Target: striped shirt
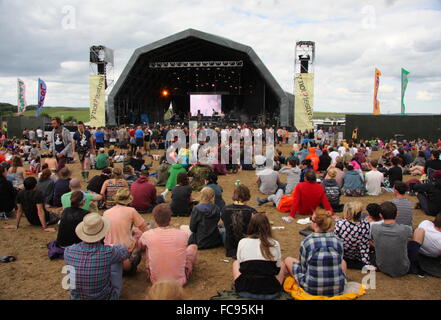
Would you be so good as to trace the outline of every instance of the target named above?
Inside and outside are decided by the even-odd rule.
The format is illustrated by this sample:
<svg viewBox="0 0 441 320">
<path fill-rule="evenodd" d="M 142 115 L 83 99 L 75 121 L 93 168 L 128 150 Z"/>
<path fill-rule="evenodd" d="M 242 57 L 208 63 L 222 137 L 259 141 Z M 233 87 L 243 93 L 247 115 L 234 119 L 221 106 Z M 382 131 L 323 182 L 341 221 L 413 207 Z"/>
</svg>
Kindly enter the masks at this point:
<svg viewBox="0 0 441 320">
<path fill-rule="evenodd" d="M 300 251 L 300 263 L 293 263 L 292 271 L 298 284 L 309 294 L 319 296 L 326 296 L 330 297 L 342 294 L 344 290 L 345 282 L 345 276 L 342 269 L 343 251 L 343 242 L 332 233 L 316 233 L 314 232 L 302 241 Z"/>
<path fill-rule="evenodd" d="M 108 183 L 106 190 L 106 198 L 105 196 L 106 208 L 108 209 L 112 208 L 116 204 L 113 198 L 115 196 L 119 189 L 123 188 L 127 188 L 127 186 L 124 180 L 118 180 L 115 185 L 113 182 L 115 180 L 110 180 Z"/>
<path fill-rule="evenodd" d="M 397 214 L 396 223 L 406 225 L 413 227 L 413 206 L 411 202 L 406 198 L 396 198 L 391 201 L 391 202 L 395 204 L 397 208 Z"/>
<path fill-rule="evenodd" d="M 129 258 L 130 254 L 127 248 L 121 245 L 109 246 L 105 246 L 102 242 L 90 243 L 81 242 L 66 248 L 64 254 L 64 258 L 66 265 L 73 267 L 75 272 L 71 277 L 74 276 L 75 280 L 75 289 L 71 290 L 70 294 L 71 300 L 108 300 L 117 299 L 118 294 L 112 286 L 111 279 L 111 265 L 115 263 L 120 263 Z"/>
</svg>

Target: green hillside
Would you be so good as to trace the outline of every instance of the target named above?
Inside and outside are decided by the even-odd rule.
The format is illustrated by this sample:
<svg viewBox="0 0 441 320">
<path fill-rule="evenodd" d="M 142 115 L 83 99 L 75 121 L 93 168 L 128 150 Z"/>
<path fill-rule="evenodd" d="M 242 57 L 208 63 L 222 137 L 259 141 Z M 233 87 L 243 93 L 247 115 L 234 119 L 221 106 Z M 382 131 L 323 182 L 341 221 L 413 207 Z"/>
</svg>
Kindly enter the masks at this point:
<svg viewBox="0 0 441 320">
<path fill-rule="evenodd" d="M 74 118 L 78 121 L 89 122 L 89 108 L 79 108 L 57 107 L 46 107 L 41 111 L 40 115 L 50 117 L 59 117 L 65 120 L 70 118 Z M 18 107 L 11 104 L 5 103 L 0 103 L 0 116 L 14 116 Z M 25 116 L 34 116 L 37 108 L 36 104 L 27 106 L 27 111 L 22 114 Z"/>
</svg>

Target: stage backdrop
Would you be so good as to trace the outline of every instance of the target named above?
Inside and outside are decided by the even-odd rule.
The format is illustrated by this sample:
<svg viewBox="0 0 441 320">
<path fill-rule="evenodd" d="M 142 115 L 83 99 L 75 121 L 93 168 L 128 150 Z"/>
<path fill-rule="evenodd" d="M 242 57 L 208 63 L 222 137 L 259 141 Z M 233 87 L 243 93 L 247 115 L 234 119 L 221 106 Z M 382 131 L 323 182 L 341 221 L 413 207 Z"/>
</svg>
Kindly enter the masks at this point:
<svg viewBox="0 0 441 320">
<path fill-rule="evenodd" d="M 90 127 L 105 127 L 105 75 L 90 75 L 89 81 L 90 87 Z"/>
<path fill-rule="evenodd" d="M 370 139 L 378 137 L 385 139 L 395 138 L 397 134 L 400 140 L 404 139 L 409 140 L 419 138 L 426 138 L 436 142 L 441 136 L 441 115 L 374 115 L 370 114 L 368 115 L 354 114 L 352 115 L 346 115 L 345 134 L 345 139 L 351 139 L 352 132 L 355 127 L 358 127 L 358 135 L 359 139 Z"/>
<path fill-rule="evenodd" d="M 295 76 L 295 115 L 294 119 L 297 130 L 301 130 L 302 132 L 306 130 L 313 129 L 312 118 L 313 120 L 313 112 L 314 84 L 314 74 L 308 73 L 297 73 Z"/>
</svg>

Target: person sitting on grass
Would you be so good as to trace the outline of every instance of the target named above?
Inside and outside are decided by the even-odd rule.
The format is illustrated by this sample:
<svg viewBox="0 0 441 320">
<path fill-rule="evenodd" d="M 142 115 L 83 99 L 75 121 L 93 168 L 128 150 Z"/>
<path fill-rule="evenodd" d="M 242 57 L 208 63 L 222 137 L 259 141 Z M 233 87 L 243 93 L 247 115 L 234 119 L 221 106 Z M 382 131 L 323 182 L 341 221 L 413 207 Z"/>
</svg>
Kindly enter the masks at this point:
<svg viewBox="0 0 441 320">
<path fill-rule="evenodd" d="M 375 263 L 380 271 L 392 277 L 400 277 L 406 275 L 410 269 L 410 262 L 408 254 L 408 241 L 412 236 L 412 228 L 409 226 L 396 223 L 397 211 L 396 205 L 391 202 L 385 202 L 381 204 L 381 212 L 380 214 L 384 221 L 383 224 L 377 224 L 372 226 L 371 232 L 373 241 L 373 245 L 375 248 Z"/>
<path fill-rule="evenodd" d="M 104 168 L 106 169 L 103 169 L 100 175 L 97 175 L 92 178 L 89 182 L 86 189 L 89 191 L 99 194 L 100 194 L 102 186 L 106 180 L 107 181 L 110 177 L 113 171 L 109 168 Z"/>
<path fill-rule="evenodd" d="M 178 184 L 172 189 L 171 203 L 170 205 L 174 216 L 181 216 L 188 217 L 191 213 L 193 205 L 192 193 L 192 189 L 189 183 L 189 179 L 187 173 L 179 173 L 177 180 Z"/>
<path fill-rule="evenodd" d="M 196 244 L 188 245 L 189 234 L 185 231 L 174 228 L 170 225 L 172 212 L 169 204 L 164 203 L 155 207 L 153 211 L 153 216 L 158 227 L 144 232 L 139 241 L 146 247 L 146 268 L 147 276 L 153 285 L 157 282 L 164 280 L 176 280 L 183 286 L 187 283 L 192 272 L 194 264 L 196 260 L 198 248 Z"/>
<path fill-rule="evenodd" d="M 56 224 L 60 219 L 59 215 L 53 212 L 48 212 L 45 207 L 44 194 L 37 190 L 37 180 L 33 177 L 29 177 L 24 180 L 24 189 L 19 192 L 17 196 L 17 205 L 16 226 L 8 226 L 7 229 L 18 229 L 22 215 L 24 214 L 31 225 L 37 226 L 41 226 L 45 232 L 55 232 L 55 228 L 48 228 L 48 226 Z"/>
<path fill-rule="evenodd" d="M 322 180 L 322 184 L 325 190 L 326 195 L 330 204 L 333 209 L 334 212 L 340 212 L 343 210 L 343 206 L 340 202 L 341 191 L 335 178 L 336 178 L 337 174 L 336 170 L 332 169 L 328 171 L 327 176 L 329 178 Z"/>
<path fill-rule="evenodd" d="M 81 223 L 86 215 L 90 213 L 88 210 L 83 209 L 87 200 L 85 194 L 81 191 L 74 191 L 69 194 L 69 201 L 70 205 L 64 209 L 62 213 L 60 222 L 56 241 L 57 245 L 64 248 L 81 242 L 81 239 L 76 235 L 75 230 L 77 226 Z"/>
<path fill-rule="evenodd" d="M 441 212 L 441 170 L 437 170 L 432 177 L 433 181 L 427 183 L 415 185 L 413 187 L 413 191 L 417 193 L 417 197 L 419 201 L 419 206 L 427 215 L 434 216 Z"/>
<path fill-rule="evenodd" d="M 83 192 L 83 193 L 86 200 L 81 208 L 85 210 L 90 210 L 90 208 L 93 203 L 94 202 L 98 202 L 102 200 L 102 196 L 99 194 L 93 194 L 84 192 L 81 189 L 81 182 L 78 178 L 74 178 L 70 180 L 69 185 L 71 191 L 62 195 L 61 199 L 62 205 L 64 209 L 69 208 L 71 205 L 71 197 L 73 193 L 74 192 L 79 191 Z"/>
<path fill-rule="evenodd" d="M 383 176 L 388 177 L 389 181 L 390 187 L 393 188 L 396 181 L 402 181 L 403 179 L 403 171 L 401 167 L 399 165 L 399 161 L 398 157 L 393 157 L 391 163 L 392 161 L 392 166 Z"/>
<path fill-rule="evenodd" d="M 304 215 L 312 215 L 315 209 L 321 205 L 327 210 L 332 212 L 332 208 L 330 204 L 326 195 L 324 187 L 316 182 L 316 175 L 314 170 L 308 170 L 305 174 L 306 181 L 299 183 L 296 187 L 293 192 L 293 201 L 289 216 L 287 217 L 289 221 L 293 221 L 297 213 Z"/>
<path fill-rule="evenodd" d="M 137 267 L 141 259 L 141 245 L 138 241 L 142 234 L 148 230 L 148 228 L 144 220 L 138 212 L 134 208 L 128 207 L 128 203 L 132 203 L 133 199 L 128 188 L 123 188 L 118 190 L 114 197 L 116 205 L 103 213 L 103 217 L 107 218 L 111 223 L 110 229 L 105 238 L 104 243 L 107 245 L 114 245 L 119 244 L 125 246 L 131 254 L 130 258 L 126 260 L 121 264 L 116 264 L 112 265 L 112 273 L 121 274 L 121 270 L 130 275 L 136 274 Z"/>
<path fill-rule="evenodd" d="M 218 184 L 218 176 L 214 173 L 213 173 L 209 175 L 207 180 L 205 180 L 205 187 L 209 187 L 213 189 L 215 193 L 215 200 L 214 202 L 218 207 L 221 211 L 225 206 L 225 202 L 222 197 L 223 190 L 221 186 L 219 185 Z"/>
<path fill-rule="evenodd" d="M 110 228 L 110 221 L 106 218 L 101 216 L 97 213 L 90 213 L 84 217 L 82 222 L 76 227 L 75 232 L 78 237 L 82 240 L 80 243 L 67 247 L 64 252 L 64 258 L 66 265 L 73 269 L 75 277 L 74 289 L 70 289 L 70 300 L 118 300 L 119 298 L 122 285 L 122 269 L 120 274 L 112 273 L 112 265 L 121 263 L 130 257 L 128 249 L 122 245 L 106 246 L 103 241 Z"/>
<path fill-rule="evenodd" d="M 255 209 L 247 205 L 247 203 L 251 197 L 249 188 L 244 185 L 239 185 L 235 187 L 232 199 L 234 203 L 224 207 L 221 213 L 221 218 L 224 224 L 225 230 L 225 242 L 226 256 L 235 258 L 236 257 L 238 242 L 244 237 L 247 232 L 249 223 L 251 219 L 252 215 L 256 213 Z"/>
<path fill-rule="evenodd" d="M 346 280 L 346 264 L 343 258 L 344 250 L 343 241 L 336 236 L 333 231 L 335 222 L 332 216 L 332 212 L 319 208 L 314 211 L 311 219 L 314 232 L 303 240 L 300 246 L 300 260 L 289 257 L 285 259 L 285 264 L 288 271 L 298 284 L 302 288 L 310 295 L 323 296 L 331 297 L 343 294 Z"/>
<path fill-rule="evenodd" d="M 100 193 L 103 198 L 105 209 L 109 209 L 115 205 L 114 197 L 118 190 L 122 188 L 128 188 L 128 184 L 124 177 L 123 173 L 121 168 L 113 168 L 111 178 L 105 181 L 102 186 Z"/>
<path fill-rule="evenodd" d="M 67 193 L 71 191 L 70 186 L 71 174 L 72 174 L 71 170 L 67 167 L 64 167 L 59 171 L 58 176 L 59 174 L 59 179 L 55 182 L 52 203 L 54 207 L 58 208 L 62 207 L 61 197 L 66 193 Z"/>
<path fill-rule="evenodd" d="M 350 164 L 346 165 L 347 171 L 344 175 L 343 178 L 343 185 L 342 189 L 345 195 L 348 196 L 352 196 L 357 197 L 364 196 L 366 192 L 363 179 L 359 172 L 360 171 L 354 170 L 354 167 Z"/>
<path fill-rule="evenodd" d="M 428 257 L 437 258 L 441 256 L 441 212 L 435 217 L 434 222 L 427 220 L 422 221 L 414 232 L 413 240 L 420 244 L 419 253 L 423 255 Z"/>
<path fill-rule="evenodd" d="M 247 298 L 267 300 L 279 297 L 282 291 L 282 286 L 286 273 L 286 267 L 282 260 L 281 249 L 279 242 L 273 238 L 271 225 L 265 213 L 257 213 L 251 217 L 247 232 L 247 236 L 239 241 L 237 252 L 237 259 L 233 264 L 233 277 L 237 294 L 243 298 Z"/>
<path fill-rule="evenodd" d="M 220 218 L 220 210 L 213 202 L 215 194 L 213 189 L 209 187 L 204 187 L 201 191 L 199 204 L 194 207 L 191 214 L 190 225 L 190 230 L 192 233 L 189 239 L 189 244 L 196 244 L 199 249 L 208 249 L 221 246 L 223 243 L 221 235 L 219 231 L 218 225 Z"/>
<path fill-rule="evenodd" d="M 391 202 L 395 204 L 398 210 L 398 214 L 396 220 L 397 224 L 404 224 L 413 227 L 413 204 L 404 196 L 408 190 L 408 186 L 401 181 L 396 181 L 393 189 L 395 198 Z"/>
<path fill-rule="evenodd" d="M 101 170 L 105 168 L 109 167 L 109 159 L 108 155 L 105 154 L 105 150 L 104 148 L 100 148 L 99 151 L 99 153 L 95 160 L 95 169 L 97 170 Z"/>
<path fill-rule="evenodd" d="M 384 221 L 381 216 L 381 207 L 379 204 L 375 203 L 371 203 L 366 206 L 366 209 L 368 213 L 365 219 L 370 225 L 370 230 L 372 230 L 373 225 L 380 224 L 382 224 Z M 372 239 L 372 237 L 370 234 L 370 238 Z"/>
<path fill-rule="evenodd" d="M 158 202 L 156 190 L 155 186 L 149 182 L 149 171 L 143 170 L 140 175 L 140 176 L 130 187 L 130 191 L 133 197 L 133 200 L 130 206 L 136 209 L 140 213 L 151 213 L 153 209 Z"/>
<path fill-rule="evenodd" d="M 351 269 L 362 269 L 363 266 L 371 264 L 369 255 L 370 247 L 370 225 L 366 220 L 362 220 L 361 216 L 363 208 L 362 202 L 349 202 L 344 205 L 343 214 L 343 219 L 337 219 L 334 230 L 335 235 L 343 241 L 344 249 L 344 258 L 348 268 Z"/>
</svg>

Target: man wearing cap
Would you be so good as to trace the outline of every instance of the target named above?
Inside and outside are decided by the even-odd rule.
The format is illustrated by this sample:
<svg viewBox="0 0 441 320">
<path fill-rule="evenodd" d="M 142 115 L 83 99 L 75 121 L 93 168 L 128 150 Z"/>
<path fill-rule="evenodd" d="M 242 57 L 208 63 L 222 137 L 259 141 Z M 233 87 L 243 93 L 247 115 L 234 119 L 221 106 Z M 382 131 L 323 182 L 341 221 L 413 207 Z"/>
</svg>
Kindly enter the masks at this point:
<svg viewBox="0 0 441 320">
<path fill-rule="evenodd" d="M 62 195 L 61 200 L 63 209 L 69 208 L 71 205 L 71 196 L 73 192 L 78 191 L 82 191 L 84 194 L 85 198 L 85 202 L 82 208 L 82 209 L 87 210 L 89 210 L 93 200 L 94 201 L 96 202 L 102 200 L 102 196 L 99 194 L 95 194 L 87 193 L 81 190 L 81 183 L 79 179 L 75 178 L 74 178 L 70 180 L 69 185 L 71 191 Z"/>
<path fill-rule="evenodd" d="M 69 274 L 71 280 L 76 282 L 70 284 L 75 286 L 70 291 L 70 299 L 75 300 L 115 300 L 119 299 L 122 282 L 122 267 L 118 274 L 112 274 L 111 268 L 113 264 L 122 265 L 123 261 L 129 258 L 130 254 L 127 248 L 122 245 L 106 246 L 102 241 L 110 229 L 111 223 L 107 218 L 101 216 L 97 213 L 90 213 L 84 217 L 83 221 L 76 227 L 75 232 L 82 242 L 66 248 L 64 254 L 64 258 L 66 265 L 72 268 Z"/>
<path fill-rule="evenodd" d="M 437 170 L 432 176 L 433 181 L 427 183 L 415 185 L 413 187 L 413 191 L 418 193 L 417 195 L 421 209 L 428 215 L 435 216 L 439 213 L 441 213 L 441 170 Z"/>
<path fill-rule="evenodd" d="M 134 274 L 141 259 L 141 245 L 137 242 L 143 232 L 147 232 L 148 228 L 144 220 L 138 212 L 134 208 L 128 207 L 128 203 L 132 203 L 133 199 L 128 188 L 123 188 L 118 190 L 114 197 L 116 204 L 114 207 L 105 211 L 103 217 L 107 218 L 111 223 L 110 229 L 105 238 L 104 243 L 107 245 L 116 245 L 118 244 L 126 246 L 131 254 L 131 257 L 123 262 L 123 270 L 129 274 Z M 111 271 L 121 269 L 121 266 L 113 265 Z"/>
</svg>

